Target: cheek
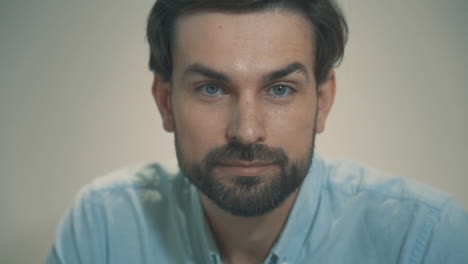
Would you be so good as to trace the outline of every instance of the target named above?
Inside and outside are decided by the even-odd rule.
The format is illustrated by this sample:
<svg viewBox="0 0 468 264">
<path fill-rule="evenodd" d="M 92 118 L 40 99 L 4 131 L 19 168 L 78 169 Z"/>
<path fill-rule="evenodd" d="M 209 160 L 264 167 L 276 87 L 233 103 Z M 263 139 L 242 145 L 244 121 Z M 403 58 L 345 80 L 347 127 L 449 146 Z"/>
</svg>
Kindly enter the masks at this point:
<svg viewBox="0 0 468 264">
<path fill-rule="evenodd" d="M 182 100 L 186 102 L 180 104 L 174 101 L 174 117 L 179 146 L 182 153 L 187 161 L 201 161 L 212 148 L 223 145 L 224 133 L 225 129 L 223 113 L 218 111 L 210 111 L 199 107 L 195 104 L 191 104 L 189 100 Z"/>
<path fill-rule="evenodd" d="M 315 108 L 310 106 L 314 104 L 307 104 L 303 107 L 299 107 L 288 109 L 281 113 L 276 113 L 274 117 L 270 118 L 269 127 L 268 129 L 270 140 L 276 142 L 273 144 L 283 148 L 291 159 L 295 159 L 301 157 L 310 151 L 313 138 L 315 117 Z"/>
</svg>

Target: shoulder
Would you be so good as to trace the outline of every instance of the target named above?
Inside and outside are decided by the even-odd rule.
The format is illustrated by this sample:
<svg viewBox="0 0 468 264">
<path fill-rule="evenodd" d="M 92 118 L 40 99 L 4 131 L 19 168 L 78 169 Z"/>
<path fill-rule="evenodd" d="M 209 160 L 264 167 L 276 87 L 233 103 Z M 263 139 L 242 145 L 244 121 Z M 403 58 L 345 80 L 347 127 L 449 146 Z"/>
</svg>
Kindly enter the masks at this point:
<svg viewBox="0 0 468 264">
<path fill-rule="evenodd" d="M 180 187 L 178 183 L 181 180 L 178 174 L 169 172 L 164 166 L 158 163 L 148 163 L 146 164 L 137 164 L 116 170 L 103 176 L 97 178 L 82 188 L 77 195 L 77 200 L 88 200 L 94 203 L 115 203 L 121 200 L 131 200 L 137 198 L 141 198 L 145 200 L 159 201 L 163 202 L 168 200 L 170 195 L 173 194 L 174 188 Z"/>
<path fill-rule="evenodd" d="M 62 219 L 52 248 L 49 254 L 48 263 L 63 262 L 78 260 L 83 263 L 144 263 L 146 259 L 165 259 L 164 245 L 178 245 L 181 236 L 177 233 L 183 226 L 180 222 L 177 213 L 185 200 L 184 193 L 188 193 L 189 186 L 181 175 L 170 173 L 159 164 L 142 164 L 120 169 L 96 179 L 81 189 L 77 196 L 73 205 Z"/>
<path fill-rule="evenodd" d="M 383 237 L 387 238 L 382 243 L 388 251 L 400 252 L 401 256 L 413 263 L 465 263 L 468 259 L 468 214 L 452 195 L 445 193 L 427 185 L 406 178 L 396 177 L 382 171 L 364 166 L 354 161 L 340 160 L 326 164 L 328 174 L 324 184 L 324 196 L 332 210 L 337 216 L 345 218 L 349 222 L 355 221 L 364 225 L 356 224 L 357 227 L 361 227 L 360 234 L 367 234 L 374 242 L 379 241 Z M 444 258 L 454 262 L 443 262 Z M 376 248 L 379 243 L 375 243 Z"/>
<path fill-rule="evenodd" d="M 408 178 L 398 177 L 377 169 L 363 165 L 357 162 L 349 160 L 337 160 L 327 164 L 328 170 L 328 176 L 325 182 L 325 187 L 334 192 L 349 196 L 359 196 L 366 195 L 387 200 L 404 201 L 424 206 L 436 210 L 441 210 L 447 202 L 454 198 L 450 195 L 437 189 Z"/>
<path fill-rule="evenodd" d="M 82 188 L 76 197 L 70 212 L 78 221 L 85 224 L 88 219 L 107 227 L 102 230 L 113 231 L 108 236 L 123 232 L 127 233 L 134 228 L 135 234 L 139 228 L 149 228 L 156 223 L 158 227 L 163 226 L 180 211 L 186 209 L 191 187 L 182 175 L 169 173 L 161 164 L 151 163 L 136 165 L 117 170 L 106 175 L 97 178 Z"/>
</svg>

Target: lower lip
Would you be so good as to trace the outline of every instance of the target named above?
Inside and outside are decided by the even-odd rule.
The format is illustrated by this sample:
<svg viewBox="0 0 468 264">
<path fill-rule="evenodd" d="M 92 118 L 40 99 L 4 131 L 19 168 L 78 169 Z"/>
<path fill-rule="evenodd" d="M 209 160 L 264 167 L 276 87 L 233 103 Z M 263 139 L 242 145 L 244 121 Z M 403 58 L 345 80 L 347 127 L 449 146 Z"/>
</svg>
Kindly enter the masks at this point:
<svg viewBox="0 0 468 264">
<path fill-rule="evenodd" d="M 227 173 L 232 174 L 238 176 L 252 176 L 250 177 L 260 176 L 265 174 L 270 171 L 274 169 L 275 167 L 274 165 L 254 166 L 248 166 L 244 167 L 240 166 L 233 166 L 219 165 L 218 168 L 219 169 Z"/>
</svg>

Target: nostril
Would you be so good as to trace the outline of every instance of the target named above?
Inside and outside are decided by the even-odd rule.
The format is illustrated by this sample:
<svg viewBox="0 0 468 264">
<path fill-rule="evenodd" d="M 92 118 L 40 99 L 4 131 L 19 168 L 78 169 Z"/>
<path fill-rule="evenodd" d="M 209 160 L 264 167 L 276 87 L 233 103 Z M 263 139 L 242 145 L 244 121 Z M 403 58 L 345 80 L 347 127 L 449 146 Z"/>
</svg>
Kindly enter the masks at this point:
<svg viewBox="0 0 468 264">
<path fill-rule="evenodd" d="M 265 139 L 265 135 L 264 128 L 260 126 L 236 126 L 228 129 L 227 138 L 230 141 L 236 141 L 242 144 L 248 145 L 251 144 L 264 141 Z"/>
</svg>

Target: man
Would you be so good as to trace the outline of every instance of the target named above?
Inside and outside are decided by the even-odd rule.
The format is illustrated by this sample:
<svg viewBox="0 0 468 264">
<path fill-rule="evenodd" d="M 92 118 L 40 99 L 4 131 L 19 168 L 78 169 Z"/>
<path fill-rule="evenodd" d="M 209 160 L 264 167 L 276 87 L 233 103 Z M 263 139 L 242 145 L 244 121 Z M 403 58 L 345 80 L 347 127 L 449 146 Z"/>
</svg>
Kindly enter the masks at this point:
<svg viewBox="0 0 468 264">
<path fill-rule="evenodd" d="M 468 263 L 468 215 L 452 197 L 410 181 L 392 177 L 347 161 L 327 163 L 314 150 L 315 134 L 323 131 L 335 95 L 335 74 L 332 68 L 342 58 L 347 31 L 346 23 L 337 6 L 327 0 L 254 1 L 204 0 L 158 0 L 151 12 L 148 22 L 148 38 L 151 50 L 150 67 L 154 72 L 153 94 L 166 130 L 175 133 L 175 145 L 181 173 L 172 176 L 156 164 L 122 170 L 97 180 L 82 190 L 74 206 L 63 220 L 46 263 Z"/>
</svg>

